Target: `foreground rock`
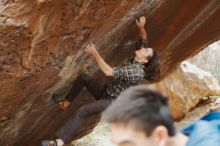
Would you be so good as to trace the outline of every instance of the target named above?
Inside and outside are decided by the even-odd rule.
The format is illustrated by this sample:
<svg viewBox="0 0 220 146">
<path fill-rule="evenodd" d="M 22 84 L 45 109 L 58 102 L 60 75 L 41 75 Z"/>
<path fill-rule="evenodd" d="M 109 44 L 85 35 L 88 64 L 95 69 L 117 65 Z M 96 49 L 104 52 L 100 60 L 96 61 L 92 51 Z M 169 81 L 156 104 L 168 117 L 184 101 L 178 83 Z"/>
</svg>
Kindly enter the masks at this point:
<svg viewBox="0 0 220 146">
<path fill-rule="evenodd" d="M 149 43 L 158 53 L 161 58 L 162 74 L 161 78 L 177 67 L 181 61 L 197 53 L 209 44 L 220 39 L 220 33 L 219 29 L 220 23 L 220 1 L 216 0 L 177 0 L 142 0 L 112 0 L 106 1 L 88 0 L 15 0 L 0 0 L 0 110 L 0 145 L 7 146 L 36 146 L 44 138 L 53 138 L 55 132 L 70 114 L 74 113 L 78 106 L 92 100 L 86 96 L 75 102 L 69 111 L 65 112 L 60 112 L 51 102 L 50 97 L 51 93 L 56 92 L 62 95 L 68 89 L 71 82 L 76 76 L 80 72 L 84 70 L 99 78 L 101 81 L 106 80 L 97 71 L 94 61 L 85 54 L 82 47 L 89 42 L 94 42 L 103 56 L 112 66 L 122 62 L 126 57 L 131 56 L 133 51 L 131 46 L 134 39 L 137 38 L 137 32 L 134 21 L 138 16 L 145 15 L 147 19 L 147 28 L 149 35 Z"/>
<path fill-rule="evenodd" d="M 196 66 L 188 62 L 184 61 L 180 66 L 180 68 L 175 71 L 163 80 L 155 85 L 159 90 L 170 98 L 170 105 L 172 112 L 174 118 L 177 119 L 181 118 L 186 115 L 190 109 L 194 108 L 202 98 L 202 97 L 207 96 L 216 95 L 220 95 L 220 87 L 217 79 L 213 77 L 213 75 L 209 73 L 204 71 Z"/>
</svg>

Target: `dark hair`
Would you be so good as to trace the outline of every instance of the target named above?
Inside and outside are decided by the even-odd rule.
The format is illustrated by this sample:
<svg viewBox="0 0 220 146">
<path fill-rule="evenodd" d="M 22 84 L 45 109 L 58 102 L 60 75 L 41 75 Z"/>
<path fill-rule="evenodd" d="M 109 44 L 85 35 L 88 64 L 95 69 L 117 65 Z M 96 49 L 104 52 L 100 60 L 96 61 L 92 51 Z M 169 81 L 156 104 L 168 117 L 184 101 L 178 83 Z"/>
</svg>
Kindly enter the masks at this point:
<svg viewBox="0 0 220 146">
<path fill-rule="evenodd" d="M 160 72 L 161 74 L 160 69 L 159 58 L 156 52 L 153 49 L 153 56 L 149 56 L 147 59 L 148 61 L 145 65 L 144 72 L 145 70 L 145 79 L 150 82 L 154 82 L 158 80 L 160 76 Z"/>
<path fill-rule="evenodd" d="M 129 124 L 130 122 L 134 122 L 135 124 L 135 128 L 140 128 L 145 131 L 148 136 L 150 136 L 153 131 L 157 126 L 161 125 L 165 126 L 168 130 L 169 136 L 174 136 L 175 134 L 175 129 L 173 120 L 170 112 L 168 106 L 168 99 L 158 92 L 151 90 L 147 89 L 147 85 L 138 85 L 140 86 L 132 87 L 126 90 L 104 111 L 102 116 L 104 120 L 110 123 L 122 123 Z"/>
<path fill-rule="evenodd" d="M 143 48 L 147 48 L 148 47 L 148 43 L 147 40 L 141 39 L 140 39 L 136 41 L 135 44 L 135 50 L 138 50 L 142 48 L 143 46 Z"/>
</svg>

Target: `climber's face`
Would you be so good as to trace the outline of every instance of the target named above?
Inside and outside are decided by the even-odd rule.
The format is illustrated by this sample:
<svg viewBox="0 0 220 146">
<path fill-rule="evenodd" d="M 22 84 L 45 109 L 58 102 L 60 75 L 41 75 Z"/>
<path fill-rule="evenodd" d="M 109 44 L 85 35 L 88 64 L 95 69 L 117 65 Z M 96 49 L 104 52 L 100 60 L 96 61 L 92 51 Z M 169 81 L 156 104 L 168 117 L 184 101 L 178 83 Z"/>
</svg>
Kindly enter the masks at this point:
<svg viewBox="0 0 220 146">
<path fill-rule="evenodd" d="M 153 49 L 151 48 L 142 48 L 144 47 L 140 48 L 140 49 L 135 51 L 135 56 L 136 54 L 135 58 L 137 58 L 140 62 L 144 64 L 148 62 L 148 58 L 152 56 L 153 56 Z"/>
</svg>

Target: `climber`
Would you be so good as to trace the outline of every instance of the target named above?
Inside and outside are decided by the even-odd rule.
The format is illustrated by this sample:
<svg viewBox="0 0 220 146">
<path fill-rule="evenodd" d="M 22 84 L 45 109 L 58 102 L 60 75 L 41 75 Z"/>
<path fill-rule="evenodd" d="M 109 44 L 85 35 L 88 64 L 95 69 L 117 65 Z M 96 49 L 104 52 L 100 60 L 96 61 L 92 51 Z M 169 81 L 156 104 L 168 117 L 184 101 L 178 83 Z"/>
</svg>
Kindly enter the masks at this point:
<svg viewBox="0 0 220 146">
<path fill-rule="evenodd" d="M 85 51 L 93 56 L 102 72 L 107 76 L 111 76 L 114 80 L 110 83 L 106 85 L 102 85 L 97 81 L 90 76 L 84 73 L 78 76 L 64 100 L 60 99 L 57 94 L 52 96 L 53 101 L 58 104 L 58 108 L 65 111 L 81 91 L 83 87 L 86 87 L 89 92 L 95 97 L 96 101 L 83 106 L 77 111 L 75 115 L 71 116 L 61 129 L 57 131 L 56 136 L 58 137 L 56 141 L 52 141 L 46 140 L 42 142 L 42 146 L 61 146 L 68 141 L 77 131 L 83 123 L 85 119 L 91 116 L 100 114 L 105 108 L 111 104 L 111 103 L 121 92 L 129 87 L 137 85 L 140 80 L 144 80 L 153 81 L 157 78 L 160 73 L 160 71 L 157 54 L 153 49 L 147 46 L 147 34 L 144 27 L 146 21 L 145 17 L 140 17 L 139 20 L 136 20 L 136 24 L 139 29 L 141 39 L 137 41 L 136 46 L 135 55 L 134 59 L 130 60 L 120 67 L 110 67 L 103 59 L 98 52 L 94 44 L 89 44 L 85 47 Z"/>
<path fill-rule="evenodd" d="M 128 89 L 119 96 L 103 113 L 103 120 L 107 121 L 110 125 L 111 134 L 111 138 L 115 145 L 124 146 L 220 146 L 220 112 L 212 112 L 205 116 L 201 119 L 183 128 L 178 132 L 175 129 L 174 124 L 168 105 L 168 98 L 164 96 L 158 92 L 148 88 L 146 85 L 140 85 Z"/>
</svg>

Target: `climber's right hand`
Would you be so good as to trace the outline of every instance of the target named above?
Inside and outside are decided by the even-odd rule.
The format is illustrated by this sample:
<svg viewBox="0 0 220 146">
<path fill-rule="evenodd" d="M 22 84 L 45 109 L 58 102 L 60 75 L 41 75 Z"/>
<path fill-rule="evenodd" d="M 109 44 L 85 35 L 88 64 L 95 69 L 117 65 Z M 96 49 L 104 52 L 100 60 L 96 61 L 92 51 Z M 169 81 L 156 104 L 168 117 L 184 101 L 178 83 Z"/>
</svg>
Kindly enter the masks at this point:
<svg viewBox="0 0 220 146">
<path fill-rule="evenodd" d="M 138 21 L 138 19 L 136 19 L 136 24 L 140 29 L 140 27 L 144 27 L 146 22 L 146 20 L 145 16 L 141 16 Z"/>
<path fill-rule="evenodd" d="M 98 54 L 98 52 L 94 44 L 93 43 L 89 43 L 91 44 L 86 45 L 85 50 L 86 52 L 94 56 L 97 54 Z"/>
</svg>

